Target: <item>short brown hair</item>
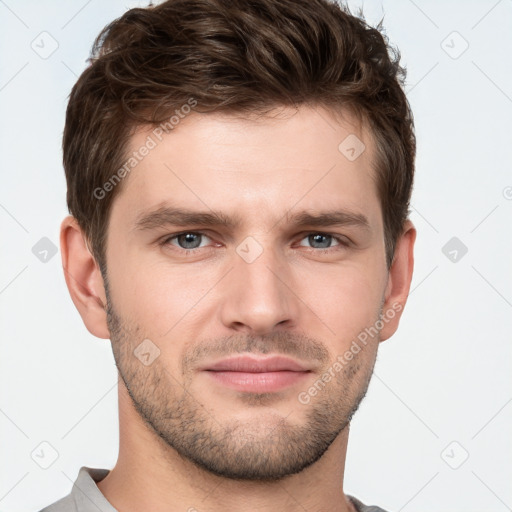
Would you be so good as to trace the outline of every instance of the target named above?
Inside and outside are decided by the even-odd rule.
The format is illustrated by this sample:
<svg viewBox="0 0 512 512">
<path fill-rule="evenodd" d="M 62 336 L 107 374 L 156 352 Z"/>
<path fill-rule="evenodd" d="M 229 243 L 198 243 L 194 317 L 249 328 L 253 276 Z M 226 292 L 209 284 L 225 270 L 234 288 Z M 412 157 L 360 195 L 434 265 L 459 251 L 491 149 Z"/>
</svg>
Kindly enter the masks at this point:
<svg viewBox="0 0 512 512">
<path fill-rule="evenodd" d="M 132 9 L 103 29 L 94 42 L 89 65 L 72 89 L 67 109 L 63 141 L 63 158 L 67 184 L 67 202 L 70 213 L 76 218 L 100 267 L 105 269 L 105 243 L 112 201 L 121 189 L 121 183 L 99 200 L 95 192 L 117 172 L 126 160 L 127 148 L 134 129 L 142 125 L 159 125 L 193 97 L 196 112 L 219 111 L 242 114 L 265 113 L 278 106 L 320 105 L 335 111 L 350 109 L 369 125 L 377 150 L 375 169 L 385 231 L 386 263 L 391 266 L 396 244 L 408 215 L 414 174 L 415 140 L 412 114 L 404 90 L 405 69 L 399 64 L 401 54 L 390 46 L 380 24 L 374 29 L 363 18 L 352 15 L 347 7 L 330 0 L 169 0 L 159 5 Z"/>
</svg>

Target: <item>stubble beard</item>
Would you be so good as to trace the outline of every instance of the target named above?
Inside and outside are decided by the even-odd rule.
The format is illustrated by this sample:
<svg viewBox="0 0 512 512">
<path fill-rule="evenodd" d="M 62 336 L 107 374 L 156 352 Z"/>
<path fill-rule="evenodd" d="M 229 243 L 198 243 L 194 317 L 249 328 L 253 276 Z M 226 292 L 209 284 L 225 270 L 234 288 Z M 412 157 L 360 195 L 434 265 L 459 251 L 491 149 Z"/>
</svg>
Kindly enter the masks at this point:
<svg viewBox="0 0 512 512">
<path fill-rule="evenodd" d="M 244 422 L 211 414 L 207 403 L 202 403 L 200 394 L 192 391 L 192 372 L 186 373 L 180 383 L 180 375 L 172 375 L 162 363 L 162 357 L 156 358 L 150 366 L 143 365 L 133 352 L 143 338 L 139 326 L 129 326 L 115 311 L 106 286 L 107 296 L 107 319 L 116 366 L 136 410 L 149 429 L 157 436 L 163 448 L 176 453 L 202 470 L 224 478 L 247 481 L 275 481 L 300 472 L 318 461 L 337 437 L 348 425 L 366 394 L 375 362 L 376 353 L 370 353 L 370 358 L 355 357 L 307 404 L 300 404 L 296 396 L 290 404 L 290 414 L 284 415 L 267 406 L 276 398 L 274 394 L 239 393 L 238 398 L 242 407 L 255 407 L 254 419 Z M 259 347 L 264 352 L 269 343 L 247 339 L 244 346 Z M 299 423 L 290 421 L 299 415 L 303 417 Z"/>
</svg>

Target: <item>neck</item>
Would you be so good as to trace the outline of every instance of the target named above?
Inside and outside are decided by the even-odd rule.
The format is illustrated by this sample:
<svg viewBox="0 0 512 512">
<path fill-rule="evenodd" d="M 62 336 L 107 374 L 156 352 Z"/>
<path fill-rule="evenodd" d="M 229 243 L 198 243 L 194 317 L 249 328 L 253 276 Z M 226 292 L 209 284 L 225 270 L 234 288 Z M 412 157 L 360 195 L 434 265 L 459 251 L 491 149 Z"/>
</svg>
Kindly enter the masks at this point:
<svg viewBox="0 0 512 512">
<path fill-rule="evenodd" d="M 96 485 L 106 498 L 119 512 L 133 512 L 144 509 L 156 512 L 185 510 L 191 512 L 217 512 L 228 510 L 235 512 L 258 511 L 263 512 L 279 510 L 285 512 L 301 510 L 329 510 L 335 512 L 351 512 L 355 509 L 348 501 L 343 491 L 344 470 L 349 428 L 344 429 L 318 461 L 299 473 L 274 482 L 251 482 L 230 480 L 204 471 L 182 457 L 170 447 L 145 424 L 133 407 L 122 381 L 119 385 L 120 448 L 118 460 L 115 466 L 103 480 Z"/>
</svg>

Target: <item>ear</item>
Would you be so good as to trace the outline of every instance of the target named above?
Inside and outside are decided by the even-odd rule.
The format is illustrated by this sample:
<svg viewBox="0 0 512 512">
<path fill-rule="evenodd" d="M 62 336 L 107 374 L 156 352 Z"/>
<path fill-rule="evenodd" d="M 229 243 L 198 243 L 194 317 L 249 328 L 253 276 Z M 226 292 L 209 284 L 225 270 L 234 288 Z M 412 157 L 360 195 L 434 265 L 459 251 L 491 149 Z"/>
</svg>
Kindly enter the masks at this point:
<svg viewBox="0 0 512 512">
<path fill-rule="evenodd" d="M 75 218 L 68 215 L 62 222 L 60 232 L 60 241 L 63 267 L 67 286 L 74 304 L 78 311 L 88 331 L 96 337 L 106 339 L 110 338 L 107 322 L 106 307 L 106 296 L 101 272 L 85 241 L 85 237 Z"/>
<path fill-rule="evenodd" d="M 384 341 L 393 335 L 398 327 L 400 318 L 406 303 L 413 274 L 414 258 L 413 250 L 416 237 L 416 230 L 411 221 L 406 220 L 402 234 L 398 240 L 396 245 L 394 258 L 388 276 L 388 281 L 385 293 L 382 315 L 384 325 L 380 333 L 380 341 Z"/>
</svg>

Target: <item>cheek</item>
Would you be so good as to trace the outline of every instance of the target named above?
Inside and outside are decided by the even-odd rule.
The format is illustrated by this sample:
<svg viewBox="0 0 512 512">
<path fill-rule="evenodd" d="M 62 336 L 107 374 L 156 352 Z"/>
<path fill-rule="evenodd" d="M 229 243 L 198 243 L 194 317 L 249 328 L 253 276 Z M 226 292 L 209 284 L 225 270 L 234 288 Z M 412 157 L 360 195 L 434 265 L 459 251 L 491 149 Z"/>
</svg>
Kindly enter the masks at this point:
<svg viewBox="0 0 512 512">
<path fill-rule="evenodd" d="M 317 315 L 321 324 L 325 326 L 321 331 L 326 333 L 326 338 L 332 338 L 336 340 L 334 349 L 338 354 L 342 351 L 367 327 L 371 326 L 378 318 L 381 296 L 381 292 L 377 276 L 372 274 L 370 268 L 366 266 L 340 267 L 333 272 L 325 273 L 319 280 L 318 275 L 309 282 L 316 282 L 314 293 L 303 291 L 305 301 Z"/>
<path fill-rule="evenodd" d="M 124 252 L 123 257 L 113 249 L 111 259 L 119 263 L 109 268 L 113 302 L 120 315 L 141 327 L 147 337 L 160 341 L 164 338 L 172 339 L 185 329 L 191 333 L 210 321 L 221 304 L 212 303 L 219 294 L 227 301 L 230 295 L 222 293 L 222 277 L 227 269 L 223 265 L 211 267 L 213 263 L 173 265 L 163 258 L 146 257 L 142 251 Z M 369 254 L 363 257 L 335 265 L 321 263 L 292 266 L 288 269 L 291 287 L 288 300 L 296 302 L 297 318 L 293 319 L 300 327 L 328 343 L 336 353 L 342 352 L 359 333 L 376 321 L 382 293 L 381 286 L 382 277 L 378 266 Z"/>
<path fill-rule="evenodd" d="M 207 294 L 216 281 L 212 273 L 191 265 L 185 271 L 184 266 L 173 266 L 164 260 L 158 262 L 134 258 L 130 259 L 125 258 L 122 266 L 115 269 L 112 281 L 115 285 L 116 294 L 113 298 L 114 303 L 121 314 L 143 328 L 149 337 L 153 336 L 155 340 L 170 337 L 193 319 L 207 304 Z"/>
</svg>

